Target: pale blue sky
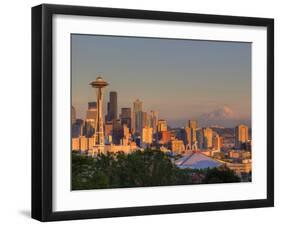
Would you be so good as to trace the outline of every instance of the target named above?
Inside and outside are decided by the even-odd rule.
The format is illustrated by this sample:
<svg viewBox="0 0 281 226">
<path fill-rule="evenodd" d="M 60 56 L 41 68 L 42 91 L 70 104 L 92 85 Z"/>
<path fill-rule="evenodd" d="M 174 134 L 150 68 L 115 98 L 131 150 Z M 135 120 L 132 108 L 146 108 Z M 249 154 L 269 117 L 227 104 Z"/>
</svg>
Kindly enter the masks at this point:
<svg viewBox="0 0 281 226">
<path fill-rule="evenodd" d="M 79 35 L 73 34 L 71 43 L 72 51 L 72 104 L 76 108 L 78 116 L 84 119 L 88 101 L 95 101 L 96 95 L 93 89 L 88 84 L 95 79 L 99 72 L 110 85 L 105 89 L 105 102 L 108 102 L 108 91 L 118 91 L 118 105 L 119 113 L 121 107 L 131 107 L 134 100 L 138 98 L 143 101 L 144 111 L 159 110 L 160 117 L 172 121 L 182 120 L 199 117 L 203 114 L 213 111 L 222 106 L 228 106 L 240 118 L 247 119 L 251 118 L 251 43 L 225 42 L 190 40 L 143 38 L 87 35 Z"/>
</svg>

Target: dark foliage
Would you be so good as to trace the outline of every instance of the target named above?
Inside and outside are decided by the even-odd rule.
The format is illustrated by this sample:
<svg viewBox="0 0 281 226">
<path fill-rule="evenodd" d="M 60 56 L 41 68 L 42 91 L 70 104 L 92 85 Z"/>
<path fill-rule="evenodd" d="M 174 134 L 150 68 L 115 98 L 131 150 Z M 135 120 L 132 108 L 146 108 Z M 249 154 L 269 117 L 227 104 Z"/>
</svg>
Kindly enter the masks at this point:
<svg viewBox="0 0 281 226">
<path fill-rule="evenodd" d="M 210 184 L 215 183 L 227 183 L 236 182 L 240 182 L 240 178 L 238 176 L 237 177 L 233 171 L 225 167 L 221 167 L 217 168 L 207 169 L 205 177 L 202 181 L 202 183 Z"/>
<path fill-rule="evenodd" d="M 205 176 L 204 183 L 235 182 L 232 180 L 237 179 L 233 175 L 232 171 L 227 170 L 225 173 L 224 170 L 219 171 L 207 170 L 180 169 L 175 166 L 168 155 L 158 150 L 147 150 L 143 151 L 137 151 L 130 154 L 124 154 L 124 152 L 101 154 L 94 158 L 79 154 L 72 153 L 72 189 L 75 190 L 90 189 L 111 188 L 134 187 L 158 186 L 181 185 L 200 183 Z"/>
</svg>

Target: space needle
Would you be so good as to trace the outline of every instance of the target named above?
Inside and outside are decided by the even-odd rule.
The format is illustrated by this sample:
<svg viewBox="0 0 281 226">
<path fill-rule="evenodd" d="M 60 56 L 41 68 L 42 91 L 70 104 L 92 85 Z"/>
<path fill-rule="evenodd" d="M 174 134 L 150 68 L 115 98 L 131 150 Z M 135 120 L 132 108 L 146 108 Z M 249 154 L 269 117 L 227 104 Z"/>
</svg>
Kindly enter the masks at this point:
<svg viewBox="0 0 281 226">
<path fill-rule="evenodd" d="M 94 145 L 94 148 L 98 150 L 99 153 L 104 151 L 104 135 L 103 118 L 103 114 L 102 110 L 103 106 L 103 88 L 109 85 L 101 76 L 98 76 L 95 81 L 92 82 L 88 85 L 90 85 L 94 88 L 96 88 L 97 102 L 97 113 L 95 123 Z"/>
</svg>

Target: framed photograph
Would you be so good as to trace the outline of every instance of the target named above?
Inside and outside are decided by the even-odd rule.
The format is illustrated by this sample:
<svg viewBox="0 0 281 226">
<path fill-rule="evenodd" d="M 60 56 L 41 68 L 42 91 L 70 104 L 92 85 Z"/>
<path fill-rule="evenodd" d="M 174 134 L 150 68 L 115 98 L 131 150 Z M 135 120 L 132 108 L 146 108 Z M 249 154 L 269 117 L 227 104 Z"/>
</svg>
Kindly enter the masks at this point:
<svg viewBox="0 0 281 226">
<path fill-rule="evenodd" d="M 265 207 L 274 206 L 274 19 L 183 13 L 43 4 L 32 8 L 32 217 L 41 221 L 47 221 L 156 214 Z"/>
</svg>

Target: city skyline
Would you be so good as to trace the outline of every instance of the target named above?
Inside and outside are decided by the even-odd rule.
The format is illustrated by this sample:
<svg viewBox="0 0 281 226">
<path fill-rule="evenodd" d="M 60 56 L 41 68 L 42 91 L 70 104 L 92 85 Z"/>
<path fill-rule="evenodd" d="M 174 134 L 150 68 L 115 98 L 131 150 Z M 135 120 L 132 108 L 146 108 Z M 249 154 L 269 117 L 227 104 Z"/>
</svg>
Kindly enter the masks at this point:
<svg viewBox="0 0 281 226">
<path fill-rule="evenodd" d="M 232 126 L 221 126 L 223 125 L 218 122 L 219 123 L 208 123 L 206 119 L 201 118 L 208 115 L 212 118 L 212 114 L 219 114 L 223 113 L 228 114 L 226 113 L 230 110 L 226 107 L 221 107 L 223 108 L 219 108 L 215 111 L 206 114 L 201 117 L 197 118 L 195 117 L 188 118 L 181 120 L 180 120 L 176 123 L 170 123 L 170 121 L 160 117 L 159 120 L 163 120 L 167 121 L 167 125 L 171 128 L 183 128 L 188 124 L 190 120 L 193 121 L 193 120 L 197 121 L 198 124 L 200 124 L 200 127 L 218 127 L 233 128 L 238 124 L 244 124 L 251 128 L 251 120 L 240 119 L 238 118 L 231 121 Z M 92 104 L 96 104 L 96 101 L 91 101 L 86 104 L 87 107 L 84 111 L 84 116 L 80 117 L 77 116 L 77 110 L 75 106 L 73 105 L 70 107 L 75 109 L 75 113 L 71 113 L 73 119 L 73 114 L 75 114 L 75 117 L 78 119 L 84 120 L 88 118 L 89 112 L 91 109 L 90 105 Z M 137 101 L 142 101 L 138 98 L 129 106 L 125 107 L 121 106 L 120 108 L 117 108 L 117 115 L 116 119 L 120 119 L 121 121 L 122 112 L 127 109 L 131 112 L 132 111 L 134 107 L 134 103 Z M 108 111 L 109 107 L 107 106 L 107 108 L 103 105 L 103 115 L 106 120 L 108 119 Z M 147 110 L 149 111 L 143 111 L 144 113 L 148 113 L 155 112 L 158 114 L 159 112 L 152 109 Z M 104 105 L 108 105 L 109 105 L 110 101 L 110 97 L 107 101 L 106 99 Z M 130 113 L 131 117 L 132 117 L 133 113 Z M 112 92 L 116 93 L 118 92 L 114 91 Z M 177 126 L 172 126 L 175 125 Z"/>
<path fill-rule="evenodd" d="M 105 98 L 104 109 L 109 96 L 109 92 L 114 91 L 118 92 L 118 116 L 121 112 L 121 108 L 132 107 L 134 100 L 139 99 L 144 102 L 143 111 L 155 110 L 160 113 L 159 118 L 165 118 L 171 126 L 177 127 L 189 119 L 196 118 L 202 124 L 206 124 L 203 119 L 209 118 L 207 123 L 216 125 L 219 118 L 222 126 L 233 126 L 240 122 L 250 124 L 251 112 L 251 43 L 243 43 L 185 40 L 137 38 L 102 36 L 72 35 L 72 104 L 76 109 L 78 118 L 85 118 L 88 102 L 95 101 L 93 91 L 81 83 L 87 84 L 101 72 L 103 77 L 110 82 L 109 88 L 105 90 Z M 153 60 L 149 61 L 148 56 Z"/>
</svg>

